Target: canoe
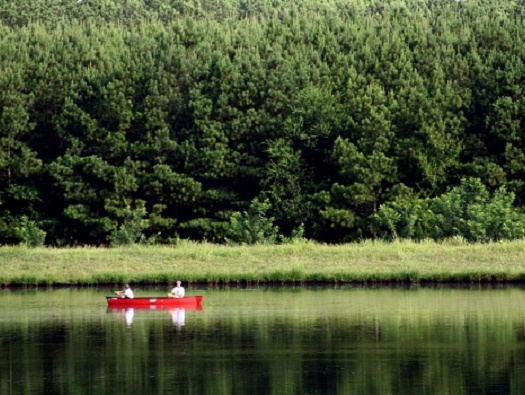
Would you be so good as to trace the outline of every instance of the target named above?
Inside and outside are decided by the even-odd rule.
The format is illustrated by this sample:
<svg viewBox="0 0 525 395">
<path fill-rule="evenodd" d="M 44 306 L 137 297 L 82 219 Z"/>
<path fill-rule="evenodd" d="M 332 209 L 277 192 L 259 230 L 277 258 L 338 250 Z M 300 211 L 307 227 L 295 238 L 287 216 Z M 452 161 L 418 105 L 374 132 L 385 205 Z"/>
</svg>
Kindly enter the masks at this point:
<svg viewBox="0 0 525 395">
<path fill-rule="evenodd" d="M 197 308 L 201 306 L 202 296 L 190 296 L 182 298 L 152 297 L 136 297 L 132 299 L 112 296 L 106 296 L 107 302 L 109 308 L 128 308 L 132 307 L 137 308 L 148 308 L 152 309 L 157 308 L 175 308 L 179 307 L 186 308 Z"/>
</svg>

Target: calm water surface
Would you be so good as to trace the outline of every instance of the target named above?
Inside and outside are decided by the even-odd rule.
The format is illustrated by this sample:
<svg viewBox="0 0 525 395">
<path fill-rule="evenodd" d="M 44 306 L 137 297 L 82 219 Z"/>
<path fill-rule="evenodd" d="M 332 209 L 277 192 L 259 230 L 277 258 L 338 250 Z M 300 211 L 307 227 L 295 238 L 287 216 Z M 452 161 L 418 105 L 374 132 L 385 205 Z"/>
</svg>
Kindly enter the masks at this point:
<svg viewBox="0 0 525 395">
<path fill-rule="evenodd" d="M 466 288 L 362 288 L 349 286 L 338 288 L 207 289 L 188 288 L 187 295 L 204 295 L 202 310 L 124 310 L 108 311 L 104 296 L 112 293 L 107 289 L 0 290 L 0 394 L 348 394 L 525 394 L 525 290 L 517 287 L 492 289 Z M 135 288 L 136 296 L 164 295 L 168 289 Z"/>
</svg>

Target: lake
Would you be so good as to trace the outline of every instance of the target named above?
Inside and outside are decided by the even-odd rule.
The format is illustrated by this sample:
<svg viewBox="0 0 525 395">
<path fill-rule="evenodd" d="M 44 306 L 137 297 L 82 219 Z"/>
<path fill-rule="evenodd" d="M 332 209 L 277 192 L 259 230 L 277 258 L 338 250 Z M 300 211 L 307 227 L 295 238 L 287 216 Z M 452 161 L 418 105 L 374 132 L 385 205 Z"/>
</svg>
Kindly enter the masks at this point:
<svg viewBox="0 0 525 395">
<path fill-rule="evenodd" d="M 374 287 L 342 286 L 338 287 L 308 287 L 232 288 L 188 287 L 187 295 L 203 295 L 203 310 L 108 310 L 105 295 L 111 295 L 110 288 L 80 288 L 0 290 L 0 394 L 366 394 L 525 394 L 525 290 L 521 287 Z M 169 289 L 135 288 L 135 296 L 163 296 Z"/>
</svg>

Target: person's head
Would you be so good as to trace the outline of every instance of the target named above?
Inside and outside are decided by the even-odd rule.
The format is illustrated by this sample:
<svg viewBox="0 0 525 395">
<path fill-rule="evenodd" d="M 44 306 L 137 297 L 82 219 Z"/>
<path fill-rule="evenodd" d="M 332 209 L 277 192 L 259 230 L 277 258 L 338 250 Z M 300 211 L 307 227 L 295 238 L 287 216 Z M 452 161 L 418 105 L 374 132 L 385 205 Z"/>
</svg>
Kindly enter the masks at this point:
<svg viewBox="0 0 525 395">
<path fill-rule="evenodd" d="M 179 286 L 181 285 L 181 281 L 178 281 L 176 282 L 178 287 Z"/>
<path fill-rule="evenodd" d="M 126 290 L 127 289 L 131 288 L 130 287 L 130 286 L 127 282 L 125 285 Z"/>
</svg>

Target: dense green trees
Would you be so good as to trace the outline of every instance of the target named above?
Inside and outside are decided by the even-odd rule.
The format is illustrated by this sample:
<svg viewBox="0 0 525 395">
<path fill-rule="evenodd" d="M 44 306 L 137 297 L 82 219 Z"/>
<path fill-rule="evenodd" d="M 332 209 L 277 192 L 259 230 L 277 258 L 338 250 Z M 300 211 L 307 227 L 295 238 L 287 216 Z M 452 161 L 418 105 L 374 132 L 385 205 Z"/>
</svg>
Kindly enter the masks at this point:
<svg viewBox="0 0 525 395">
<path fill-rule="evenodd" d="M 424 3 L 416 0 L 378 2 L 369 0 L 277 1 L 200 0 L 119 1 L 21 1 L 0 4 L 0 243 L 41 243 L 54 245 L 123 243 L 127 240 L 168 243 L 181 237 L 221 242 L 252 234 L 245 242 L 257 241 L 257 228 L 263 224 L 275 241 L 298 235 L 331 243 L 379 236 L 429 238 L 459 236 L 474 240 L 522 237 L 525 184 L 525 102 L 522 96 L 525 77 L 524 8 L 520 3 L 478 0 Z M 469 220 L 454 209 L 440 221 L 425 217 L 429 203 L 438 216 L 437 204 L 456 195 L 462 179 L 474 181 L 490 206 L 477 228 L 456 226 L 454 221 Z M 243 222 L 253 211 L 266 216 L 259 222 Z"/>
<path fill-rule="evenodd" d="M 419 240 L 429 238 L 440 240 L 448 238 L 458 238 L 473 242 L 484 242 L 495 240 L 525 238 L 525 222 L 523 216 L 513 208 L 514 194 L 508 193 L 504 187 L 499 188 L 491 197 L 485 186 L 477 179 L 462 180 L 461 185 L 438 197 L 428 199 L 411 199 L 403 201 L 394 201 L 383 204 L 378 212 L 373 218 L 375 225 L 383 237 L 392 239 L 399 238 L 407 238 Z"/>
</svg>

